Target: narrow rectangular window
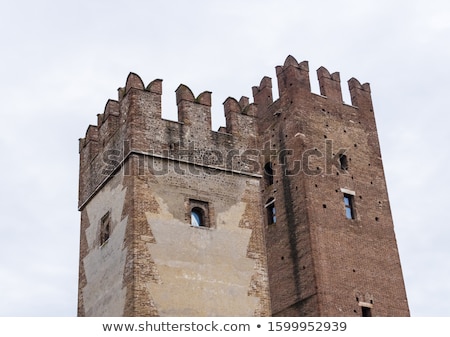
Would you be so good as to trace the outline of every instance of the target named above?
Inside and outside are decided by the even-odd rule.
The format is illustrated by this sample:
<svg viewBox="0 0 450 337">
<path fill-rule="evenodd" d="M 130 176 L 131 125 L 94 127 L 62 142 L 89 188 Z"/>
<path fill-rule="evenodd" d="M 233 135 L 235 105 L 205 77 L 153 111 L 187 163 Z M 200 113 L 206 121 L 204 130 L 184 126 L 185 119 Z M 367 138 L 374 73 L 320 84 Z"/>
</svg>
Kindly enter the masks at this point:
<svg viewBox="0 0 450 337">
<path fill-rule="evenodd" d="M 268 207 L 269 219 L 271 220 L 271 224 L 275 224 L 276 222 L 276 210 L 274 204 L 273 204 L 269 206 Z"/>
<path fill-rule="evenodd" d="M 264 167 L 264 176 L 267 186 L 273 185 L 273 174 L 274 174 L 273 170 L 273 166 L 271 162 L 267 162 Z"/>
<path fill-rule="evenodd" d="M 349 219 L 353 219 L 355 218 L 354 214 L 353 195 L 348 194 L 344 194 L 344 202 L 346 218 Z"/>
<path fill-rule="evenodd" d="M 274 198 L 270 198 L 267 202 L 265 206 L 267 215 L 268 223 L 269 225 L 277 223 L 276 222 L 276 215 L 275 200 Z"/>
<path fill-rule="evenodd" d="M 100 227 L 100 245 L 102 245 L 107 242 L 110 236 L 111 227 L 110 224 L 110 212 L 108 212 L 102 217 Z"/>
</svg>

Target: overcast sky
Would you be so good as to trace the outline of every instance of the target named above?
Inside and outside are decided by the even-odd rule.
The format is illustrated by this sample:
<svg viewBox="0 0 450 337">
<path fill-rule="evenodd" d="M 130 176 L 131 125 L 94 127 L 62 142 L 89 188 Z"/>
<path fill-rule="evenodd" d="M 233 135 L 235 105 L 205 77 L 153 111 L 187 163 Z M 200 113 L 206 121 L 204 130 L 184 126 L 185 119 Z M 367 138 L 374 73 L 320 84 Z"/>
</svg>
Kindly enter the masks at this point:
<svg viewBox="0 0 450 337">
<path fill-rule="evenodd" d="M 272 77 L 276 85 L 275 66 L 282 65 L 289 53 L 299 61 L 308 60 L 313 91 L 319 93 L 315 72 L 322 65 L 331 72 L 340 71 L 345 101 L 350 103 L 346 82 L 352 77 L 371 86 L 392 211 L 411 313 L 415 316 L 450 316 L 450 230 L 448 223 L 450 176 L 445 170 L 450 166 L 448 97 L 450 92 L 450 2 L 446 0 L 350 0 L 306 1 L 302 0 L 150 1 L 81 0 L 71 1 L 0 0 L 0 58 L 0 153 L 2 157 L 0 200 L 0 316 L 76 316 L 79 234 L 79 213 L 77 209 L 78 177 L 78 138 L 84 137 L 87 126 L 96 123 L 96 114 L 102 113 L 107 99 L 117 99 L 117 88 L 124 85 L 129 72 L 137 72 L 146 84 L 157 78 L 163 79 L 163 117 L 176 119 L 175 90 L 180 83 L 187 84 L 196 95 L 206 90 L 213 92 L 213 129 L 225 124 L 222 103 L 228 97 L 252 96 L 251 87 L 259 84 L 263 76 Z"/>
</svg>

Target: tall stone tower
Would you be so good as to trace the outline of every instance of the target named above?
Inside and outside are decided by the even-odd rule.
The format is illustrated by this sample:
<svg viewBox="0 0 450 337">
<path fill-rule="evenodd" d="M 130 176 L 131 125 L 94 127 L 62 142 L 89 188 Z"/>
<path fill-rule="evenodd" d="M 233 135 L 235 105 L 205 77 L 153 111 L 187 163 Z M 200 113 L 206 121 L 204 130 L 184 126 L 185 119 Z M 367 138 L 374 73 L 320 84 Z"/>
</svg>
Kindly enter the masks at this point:
<svg viewBox="0 0 450 337">
<path fill-rule="evenodd" d="M 90 125 L 80 145 L 79 209 L 81 213 L 81 230 L 78 316 L 408 316 L 409 312 L 387 193 L 369 85 L 350 79 L 351 105 L 343 104 L 339 73 L 330 74 L 324 67 L 317 70 L 321 95 L 311 93 L 308 62 L 299 63 L 290 55 L 283 65 L 276 68 L 280 99 L 273 100 L 271 78 L 264 77 L 259 86 L 253 88 L 253 104 L 244 96 L 239 101 L 229 97 L 224 103 L 226 126 L 211 132 L 211 92 L 204 92 L 196 97 L 187 86 L 180 85 L 176 91 L 178 122 L 161 119 L 162 80 L 155 80 L 146 87 L 136 74 L 129 75 L 124 88 L 120 88 L 118 101 L 109 100 L 95 127 Z"/>
</svg>

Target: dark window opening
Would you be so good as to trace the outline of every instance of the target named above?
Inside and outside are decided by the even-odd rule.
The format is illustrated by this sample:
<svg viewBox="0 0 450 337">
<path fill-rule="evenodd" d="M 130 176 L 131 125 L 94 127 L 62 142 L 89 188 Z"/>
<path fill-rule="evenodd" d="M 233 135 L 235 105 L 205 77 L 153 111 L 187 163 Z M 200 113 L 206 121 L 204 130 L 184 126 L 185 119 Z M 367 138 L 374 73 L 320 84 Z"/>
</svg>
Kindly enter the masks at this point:
<svg viewBox="0 0 450 337">
<path fill-rule="evenodd" d="M 274 181 L 273 176 L 273 167 L 271 162 L 267 162 L 264 167 L 264 174 L 265 180 L 268 186 L 272 185 Z"/>
<path fill-rule="evenodd" d="M 101 220 L 100 237 L 100 245 L 102 245 L 109 239 L 110 235 L 111 228 L 110 227 L 110 213 L 108 212 L 103 216 Z"/>
<path fill-rule="evenodd" d="M 353 195 L 348 194 L 344 194 L 344 202 L 346 218 L 349 219 L 353 219 L 355 218 L 354 209 L 354 204 Z"/>
<path fill-rule="evenodd" d="M 268 223 L 269 225 L 277 223 L 276 222 L 276 215 L 275 200 L 274 198 L 270 198 L 266 204 L 265 206 L 266 208 L 267 217 Z"/>
<path fill-rule="evenodd" d="M 346 155 L 344 154 L 342 154 L 339 156 L 340 168 L 345 171 L 348 170 L 348 160 Z"/>
<path fill-rule="evenodd" d="M 372 308 L 363 306 L 361 307 L 362 309 L 362 317 L 372 317 L 372 314 L 371 309 Z"/>
<path fill-rule="evenodd" d="M 202 209 L 198 207 L 194 207 L 191 211 L 191 225 L 194 226 L 198 227 L 205 226 L 205 224 L 204 213 Z"/>
</svg>

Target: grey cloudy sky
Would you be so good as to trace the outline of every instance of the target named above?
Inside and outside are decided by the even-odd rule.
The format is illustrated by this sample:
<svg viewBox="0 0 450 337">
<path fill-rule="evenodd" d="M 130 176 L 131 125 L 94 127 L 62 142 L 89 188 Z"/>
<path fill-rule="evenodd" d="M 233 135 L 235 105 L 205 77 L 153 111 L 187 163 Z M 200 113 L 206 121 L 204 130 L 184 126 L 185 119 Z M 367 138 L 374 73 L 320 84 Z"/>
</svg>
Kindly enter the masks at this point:
<svg viewBox="0 0 450 337">
<path fill-rule="evenodd" d="M 447 225 L 449 174 L 444 172 L 449 163 L 450 115 L 447 100 L 450 90 L 450 2 L 446 0 L 338 0 L 308 1 L 300 0 L 152 1 L 80 0 L 76 1 L 34 0 L 1 1 L 0 24 L 1 61 L 0 66 L 0 152 L 2 156 L 0 200 L 0 316 L 75 316 L 77 304 L 79 217 L 77 209 L 78 175 L 78 138 L 83 137 L 89 124 L 96 124 L 96 114 L 101 113 L 108 98 L 117 99 L 117 87 L 123 86 L 130 70 L 139 74 L 146 84 L 157 78 L 163 78 L 163 116 L 169 119 L 176 119 L 175 90 L 180 83 L 187 84 L 196 96 L 204 90 L 213 91 L 213 129 L 224 124 L 222 102 L 228 97 L 252 96 L 251 87 L 259 84 L 263 76 L 275 77 L 275 66 L 281 65 L 290 53 L 299 61 L 308 60 L 313 91 L 319 92 L 314 70 L 324 65 L 330 72 L 340 71 L 345 101 L 350 103 L 346 82 L 352 76 L 371 85 L 392 210 L 411 312 L 412 316 L 450 316 L 450 246 L 450 229 Z"/>
</svg>

